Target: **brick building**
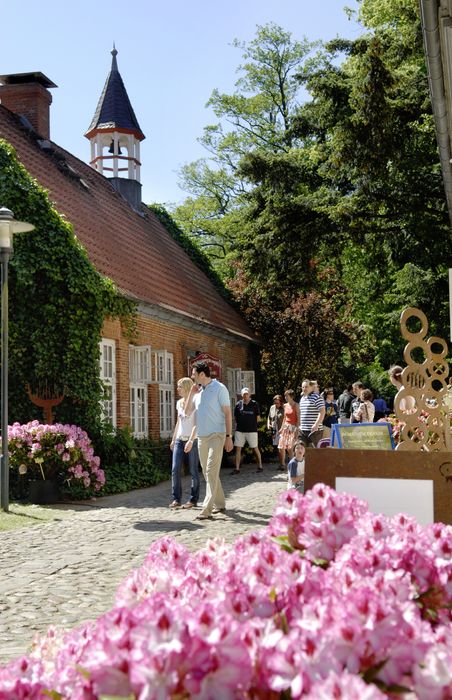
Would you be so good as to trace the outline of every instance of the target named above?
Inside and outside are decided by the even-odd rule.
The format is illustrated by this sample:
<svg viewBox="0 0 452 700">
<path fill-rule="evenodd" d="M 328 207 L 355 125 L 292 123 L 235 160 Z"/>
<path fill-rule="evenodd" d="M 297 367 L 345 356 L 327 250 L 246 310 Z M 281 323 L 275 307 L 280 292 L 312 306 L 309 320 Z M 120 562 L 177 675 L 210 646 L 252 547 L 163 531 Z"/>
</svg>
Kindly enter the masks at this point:
<svg viewBox="0 0 452 700">
<path fill-rule="evenodd" d="M 119 320 L 106 319 L 100 345 L 100 373 L 109 394 L 103 405 L 104 414 L 117 426 L 130 424 L 135 436 L 168 437 L 173 429 L 176 396 L 175 387 L 178 378 L 188 374 L 190 362 L 199 355 L 206 356 L 229 389 L 233 402 L 244 383 L 254 389 L 253 359 L 256 355 L 257 340 L 243 318 L 223 297 L 206 274 L 195 263 L 149 209 L 141 203 L 140 164 L 140 142 L 145 138 L 134 113 L 117 66 L 117 51 L 112 49 L 112 65 L 91 124 L 85 135 L 90 140 L 91 152 L 90 164 L 84 163 L 51 141 L 49 112 L 52 99 L 49 89 L 57 86 L 40 72 L 0 76 L 0 136 L 14 147 L 20 160 L 29 173 L 47 190 L 56 209 L 73 225 L 75 233 L 98 271 L 113 280 L 120 291 L 138 304 L 137 336 L 133 345 L 123 334 Z"/>
</svg>

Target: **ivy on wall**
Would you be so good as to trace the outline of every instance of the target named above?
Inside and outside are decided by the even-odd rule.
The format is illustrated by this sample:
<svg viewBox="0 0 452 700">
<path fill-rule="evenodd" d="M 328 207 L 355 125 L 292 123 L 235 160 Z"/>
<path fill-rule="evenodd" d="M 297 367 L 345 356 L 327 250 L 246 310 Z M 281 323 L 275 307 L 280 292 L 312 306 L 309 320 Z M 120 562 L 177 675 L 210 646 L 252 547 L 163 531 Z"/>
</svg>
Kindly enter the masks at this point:
<svg viewBox="0 0 452 700">
<path fill-rule="evenodd" d="M 47 389 L 54 396 L 64 392 L 64 401 L 54 409 L 55 421 L 78 424 L 91 434 L 100 426 L 100 402 L 103 390 L 99 375 L 99 344 L 103 322 L 106 317 L 119 317 L 129 334 L 133 333 L 136 305 L 118 293 L 112 281 L 102 276 L 91 263 L 86 252 L 77 239 L 70 224 L 61 217 L 51 204 L 46 191 L 37 184 L 20 163 L 13 148 L 6 141 L 0 140 L 0 205 L 9 208 L 17 219 L 32 223 L 36 227 L 32 233 L 15 235 L 14 251 L 9 268 L 9 422 L 25 422 L 34 418 L 42 419 L 42 411 L 32 404 L 26 392 L 26 385 L 41 394 Z"/>
</svg>

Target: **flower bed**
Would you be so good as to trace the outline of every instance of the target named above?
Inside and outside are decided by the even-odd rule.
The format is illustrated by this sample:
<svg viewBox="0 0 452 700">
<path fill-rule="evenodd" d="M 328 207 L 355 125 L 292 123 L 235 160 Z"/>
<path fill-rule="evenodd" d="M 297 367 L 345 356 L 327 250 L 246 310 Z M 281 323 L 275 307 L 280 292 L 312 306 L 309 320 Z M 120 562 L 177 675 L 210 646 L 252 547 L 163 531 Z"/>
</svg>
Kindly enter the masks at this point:
<svg viewBox="0 0 452 700">
<path fill-rule="evenodd" d="M 268 527 L 228 545 L 214 540 L 194 555 L 167 537 L 152 545 L 142 567 L 132 572 L 118 589 L 114 608 L 96 621 L 67 632 L 50 629 L 29 654 L 0 669 L 0 700 L 59 698 L 91 700 L 96 698 L 233 700 L 240 699 L 378 700 L 382 698 L 441 700 L 452 698 L 452 645 L 451 612 L 452 590 L 452 527 L 438 524 L 422 528 L 411 518 L 373 516 L 362 501 L 319 484 L 304 496 L 291 490 L 282 495 Z"/>
<path fill-rule="evenodd" d="M 100 459 L 94 455 L 94 451 L 87 433 L 79 427 L 74 425 L 55 424 L 51 425 L 41 424 L 36 420 L 25 424 L 15 423 L 8 428 L 9 468 L 16 471 L 27 480 L 31 481 L 54 480 L 61 484 L 71 485 L 78 484 L 86 494 L 99 491 L 105 482 L 104 472 L 100 467 Z"/>
</svg>

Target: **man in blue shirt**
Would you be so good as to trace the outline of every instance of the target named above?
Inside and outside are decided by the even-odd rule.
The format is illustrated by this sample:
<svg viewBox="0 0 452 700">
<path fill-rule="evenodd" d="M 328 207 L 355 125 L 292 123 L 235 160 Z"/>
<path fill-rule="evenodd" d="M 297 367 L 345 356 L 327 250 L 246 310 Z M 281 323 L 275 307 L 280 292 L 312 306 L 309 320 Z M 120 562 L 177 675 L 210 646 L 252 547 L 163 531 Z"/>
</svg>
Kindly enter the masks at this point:
<svg viewBox="0 0 452 700">
<path fill-rule="evenodd" d="M 233 449 L 232 434 L 232 416 L 228 389 L 220 382 L 211 378 L 209 365 L 202 360 L 194 363 L 191 377 L 195 384 L 190 393 L 188 405 L 193 404 L 195 412 L 195 426 L 185 449 L 189 452 L 195 435 L 197 435 L 199 457 L 204 477 L 206 481 L 206 493 L 201 512 L 196 518 L 200 520 L 210 519 L 213 513 L 225 511 L 225 498 L 220 479 L 220 471 L 224 447 L 228 452 Z"/>
</svg>

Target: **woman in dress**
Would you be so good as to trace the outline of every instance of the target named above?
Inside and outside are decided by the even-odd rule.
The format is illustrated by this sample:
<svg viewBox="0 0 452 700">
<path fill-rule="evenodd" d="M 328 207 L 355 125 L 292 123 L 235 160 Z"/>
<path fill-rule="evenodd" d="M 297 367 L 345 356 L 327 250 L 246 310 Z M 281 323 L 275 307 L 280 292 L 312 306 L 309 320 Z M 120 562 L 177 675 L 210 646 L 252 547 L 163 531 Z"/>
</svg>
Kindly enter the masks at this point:
<svg viewBox="0 0 452 700">
<path fill-rule="evenodd" d="M 188 377 L 184 377 L 177 382 L 177 390 L 180 397 L 176 404 L 177 418 L 170 447 L 172 451 L 172 501 L 169 508 L 179 508 L 181 504 L 182 492 L 181 479 L 185 456 L 185 447 L 187 442 L 191 442 L 190 438 L 194 424 L 194 411 L 187 415 L 186 410 L 193 381 Z M 198 457 L 197 439 L 192 442 L 192 449 L 187 453 L 191 477 L 191 493 L 189 501 L 181 507 L 185 508 L 192 508 L 197 505 L 199 497 L 200 483 L 198 466 L 199 462 Z"/>
<path fill-rule="evenodd" d="M 289 460 L 293 458 L 293 447 L 298 438 L 300 418 L 298 403 L 294 399 L 294 392 L 291 388 L 284 392 L 284 396 L 286 401 L 284 405 L 284 418 L 282 423 L 278 445 L 278 449 L 282 452 L 285 465 L 285 450 L 288 454 Z"/>
<path fill-rule="evenodd" d="M 267 420 L 267 429 L 272 433 L 272 442 L 273 446 L 278 448 L 280 433 L 284 417 L 284 399 L 282 395 L 275 395 L 273 398 L 273 403 L 270 408 Z M 279 471 L 285 471 L 285 450 L 278 449 L 279 463 Z"/>
</svg>

